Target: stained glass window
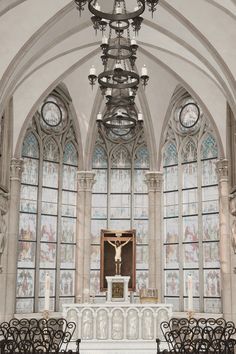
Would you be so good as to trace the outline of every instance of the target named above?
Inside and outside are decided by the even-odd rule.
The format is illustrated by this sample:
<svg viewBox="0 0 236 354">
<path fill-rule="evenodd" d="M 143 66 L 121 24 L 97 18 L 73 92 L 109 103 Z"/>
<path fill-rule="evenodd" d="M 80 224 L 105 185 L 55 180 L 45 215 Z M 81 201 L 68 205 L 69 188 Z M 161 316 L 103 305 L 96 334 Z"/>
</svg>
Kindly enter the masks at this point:
<svg viewBox="0 0 236 354">
<path fill-rule="evenodd" d="M 96 175 L 96 181 L 93 188 L 92 205 L 91 236 L 91 285 L 90 287 L 96 296 L 102 296 L 99 287 L 99 275 L 100 261 L 100 237 L 101 229 L 122 229 L 126 230 L 132 228 L 136 229 L 137 243 L 137 257 L 136 261 L 137 277 L 137 289 L 147 285 L 148 275 L 148 203 L 147 186 L 145 182 L 145 174 L 149 169 L 149 154 L 142 132 L 140 134 L 139 145 L 135 142 L 119 144 L 106 144 L 102 134 L 98 137 L 93 156 L 93 170 Z"/>
<path fill-rule="evenodd" d="M 50 311 L 61 311 L 61 304 L 67 302 L 74 302 L 75 257 L 76 245 L 76 197 L 77 193 L 78 145 L 76 141 L 71 141 L 66 126 L 73 127 L 73 123 L 68 114 L 63 113 L 63 120 L 60 126 L 47 125 L 40 115 L 36 115 L 33 119 L 31 126 L 24 139 L 22 150 L 22 156 L 24 160 L 24 171 L 22 177 L 20 205 L 18 254 L 16 313 L 38 312 L 44 310 L 45 276 L 47 272 L 50 277 Z M 59 104 L 60 109 L 65 110 L 65 103 L 57 96 L 52 95 L 47 99 Z"/>
<path fill-rule="evenodd" d="M 170 125 L 163 153 L 164 193 L 163 199 L 164 205 L 164 233 L 163 237 L 164 247 L 163 255 L 164 259 L 165 298 L 167 303 L 173 303 L 175 311 L 186 311 L 188 306 L 187 295 L 187 280 L 188 274 L 192 274 L 193 284 L 193 304 L 195 312 L 221 313 L 220 276 L 219 235 L 219 218 L 218 189 L 215 165 L 218 154 L 217 143 L 209 123 L 200 122 L 191 133 L 186 129 L 185 133 L 178 131 L 178 125 L 175 114 L 171 119 L 172 124 Z M 176 140 L 172 138 L 168 141 L 168 136 L 175 136 Z"/>
</svg>

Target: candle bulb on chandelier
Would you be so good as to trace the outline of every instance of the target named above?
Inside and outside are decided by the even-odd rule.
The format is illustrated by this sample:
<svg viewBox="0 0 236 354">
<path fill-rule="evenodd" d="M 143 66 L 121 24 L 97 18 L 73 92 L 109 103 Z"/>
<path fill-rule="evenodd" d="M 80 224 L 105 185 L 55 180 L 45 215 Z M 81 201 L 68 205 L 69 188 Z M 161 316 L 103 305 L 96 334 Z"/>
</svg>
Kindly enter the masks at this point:
<svg viewBox="0 0 236 354">
<path fill-rule="evenodd" d="M 96 69 L 93 64 L 91 68 L 90 67 L 89 75 L 93 75 L 96 76 Z"/>
<path fill-rule="evenodd" d="M 131 39 L 131 45 L 137 45 L 137 41 L 136 41 L 135 37 Z"/>
<path fill-rule="evenodd" d="M 102 120 L 102 114 L 100 111 L 97 115 L 97 120 L 96 118 L 97 122 L 103 121 Z"/>
<path fill-rule="evenodd" d="M 141 70 L 141 76 L 147 76 L 148 74 L 148 73 L 146 65 L 143 65 L 143 66 Z"/>
<path fill-rule="evenodd" d="M 108 38 L 104 35 L 102 38 L 102 44 L 108 44 Z"/>
<path fill-rule="evenodd" d="M 117 5 L 115 10 L 116 14 L 122 14 L 122 9 L 120 5 L 118 5 L 118 7 Z"/>
<path fill-rule="evenodd" d="M 143 116 L 141 112 L 139 112 L 138 115 L 138 121 L 141 122 L 143 121 Z"/>
</svg>

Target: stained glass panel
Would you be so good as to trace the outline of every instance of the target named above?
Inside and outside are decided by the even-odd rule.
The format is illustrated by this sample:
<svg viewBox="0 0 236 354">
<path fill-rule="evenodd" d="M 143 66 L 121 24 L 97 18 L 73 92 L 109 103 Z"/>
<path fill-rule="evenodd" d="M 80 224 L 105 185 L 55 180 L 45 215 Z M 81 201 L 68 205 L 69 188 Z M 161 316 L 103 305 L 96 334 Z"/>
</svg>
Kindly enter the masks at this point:
<svg viewBox="0 0 236 354">
<path fill-rule="evenodd" d="M 130 193 L 131 189 L 131 171 L 129 170 L 123 170 L 118 169 L 114 170 L 111 170 L 111 193 Z"/>
<path fill-rule="evenodd" d="M 65 145 L 63 157 L 63 162 L 64 164 L 77 166 L 78 164 L 78 155 L 75 147 L 73 143 L 71 142 L 69 142 Z"/>
<path fill-rule="evenodd" d="M 23 299 L 16 299 L 16 313 L 23 313 L 21 314 L 32 313 L 34 311 L 33 308 L 34 304 L 34 300 L 32 299 L 25 299 L 21 298 Z"/>
<path fill-rule="evenodd" d="M 200 310 L 200 303 L 199 298 L 193 298 L 193 308 L 194 312 L 198 312 L 199 314 Z M 190 310 L 188 308 L 188 299 L 187 295 L 184 299 L 184 311 L 188 312 L 186 311 Z"/>
<path fill-rule="evenodd" d="M 130 195 L 112 195 L 111 198 L 110 203 L 111 205 L 110 210 L 110 214 L 111 218 L 130 218 Z"/>
<path fill-rule="evenodd" d="M 135 230 L 136 228 L 136 240 L 137 244 L 147 244 L 148 242 L 148 220 L 134 220 L 133 222 L 133 226 Z"/>
<path fill-rule="evenodd" d="M 40 246 L 40 267 L 43 268 L 55 268 L 56 264 L 56 244 L 54 243 L 41 243 Z"/>
<path fill-rule="evenodd" d="M 165 258 L 165 268 L 179 268 L 179 246 L 177 245 L 169 244 L 164 246 Z"/>
<path fill-rule="evenodd" d="M 34 134 L 32 132 L 28 134 L 24 139 L 22 150 L 22 156 L 24 157 L 28 157 L 39 158 L 39 147 L 38 142 Z"/>
<path fill-rule="evenodd" d="M 49 162 L 45 162 L 44 160 L 43 165 L 43 186 L 47 187 L 58 188 L 58 172 L 59 166 L 57 163 Z"/>
<path fill-rule="evenodd" d="M 92 217 L 95 218 L 106 218 L 107 216 L 107 195 L 97 194 L 93 194 L 92 197 Z"/>
<path fill-rule="evenodd" d="M 165 271 L 165 279 L 166 277 L 165 286 L 166 286 L 165 291 L 165 295 L 168 296 L 179 296 L 179 271 L 177 270 L 169 270 Z"/>
<path fill-rule="evenodd" d="M 76 219 L 67 218 L 63 217 L 62 219 L 61 217 L 61 242 L 70 243 L 75 243 L 76 237 Z"/>
<path fill-rule="evenodd" d="M 143 146 L 137 150 L 135 156 L 134 163 L 134 167 L 136 168 L 145 169 L 149 169 L 149 154 L 148 150 L 146 146 Z"/>
<path fill-rule="evenodd" d="M 21 190 L 20 209 L 21 211 L 31 213 L 36 213 L 37 211 L 37 200 L 38 188 L 36 187 L 25 185 L 21 185 Z"/>
<path fill-rule="evenodd" d="M 34 295 L 34 270 L 26 269 L 18 269 L 17 274 L 17 281 L 16 296 L 19 297 L 33 297 Z"/>
<path fill-rule="evenodd" d="M 164 222 L 164 242 L 167 243 L 174 243 L 178 242 L 178 233 L 179 235 L 178 226 L 178 218 L 172 218 L 170 219 L 165 219 Z"/>
<path fill-rule="evenodd" d="M 197 189 L 194 189 L 190 190 L 185 190 L 182 192 L 183 200 L 183 215 L 190 215 L 197 214 L 198 212 L 198 198 Z"/>
<path fill-rule="evenodd" d="M 92 245 L 91 248 L 91 268 L 94 269 L 100 269 L 100 246 L 96 246 Z"/>
<path fill-rule="evenodd" d="M 96 295 L 100 293 L 100 270 L 98 271 L 90 271 L 90 293 Z"/>
<path fill-rule="evenodd" d="M 75 247 L 74 245 L 62 244 L 60 248 L 61 253 L 61 268 L 65 268 L 66 269 L 71 268 L 75 268 Z"/>
<path fill-rule="evenodd" d="M 216 160 L 205 160 L 207 161 L 202 161 L 202 185 L 205 186 L 210 185 L 217 184 L 218 181 L 216 171 Z"/>
<path fill-rule="evenodd" d="M 37 185 L 38 183 L 38 160 L 33 159 L 29 158 L 24 158 L 24 169 L 22 175 L 22 183 L 33 185 Z"/>
<path fill-rule="evenodd" d="M 219 243 L 217 242 L 208 242 L 203 244 L 203 249 L 204 263 L 204 267 L 211 268 L 220 268 L 220 262 Z"/>
<path fill-rule="evenodd" d="M 169 143 L 168 143 L 164 150 L 163 159 L 163 164 L 164 166 L 168 166 L 178 164 L 178 154 L 177 149 L 175 143 L 171 142 Z"/>
<path fill-rule="evenodd" d="M 134 195 L 134 218 L 143 219 L 148 218 L 148 195 L 146 194 L 136 194 L 138 195 Z"/>
<path fill-rule="evenodd" d="M 219 209 L 218 202 L 218 186 L 213 186 L 215 187 L 208 187 L 202 188 L 202 197 L 203 203 L 202 212 L 205 213 L 218 212 L 218 207 Z"/>
<path fill-rule="evenodd" d="M 141 271 L 137 270 L 136 273 L 136 289 L 139 290 L 143 288 L 147 288 L 148 286 L 148 271 Z"/>
<path fill-rule="evenodd" d="M 96 146 L 94 152 L 93 156 L 93 160 L 92 164 L 93 168 L 107 168 L 107 156 L 105 150 L 100 146 Z"/>
<path fill-rule="evenodd" d="M 57 215 L 58 207 L 57 203 L 58 201 L 58 190 L 50 189 L 46 188 L 42 188 L 42 213 L 45 214 Z"/>
<path fill-rule="evenodd" d="M 109 221 L 109 227 L 110 229 L 119 230 L 121 226 L 121 221 L 120 219 L 116 220 L 115 221 L 114 219 Z M 122 220 L 122 229 L 127 230 L 129 230 L 131 227 L 131 221 L 129 220 Z"/>
<path fill-rule="evenodd" d="M 52 137 L 48 138 L 46 138 L 44 142 L 44 159 L 48 161 L 59 162 L 59 150 L 58 146 Z"/>
<path fill-rule="evenodd" d="M 169 167 L 166 167 L 164 170 L 164 190 L 166 191 L 177 190 L 178 188 L 178 166 L 173 166 Z"/>
<path fill-rule="evenodd" d="M 94 170 L 95 174 L 95 182 L 93 188 L 93 192 L 96 193 L 107 193 L 107 170 L 102 170 L 103 169 L 99 170 Z"/>
<path fill-rule="evenodd" d="M 107 229 L 107 220 L 91 220 L 91 233 L 92 243 L 100 243 L 101 228 L 102 229 Z"/>
<path fill-rule="evenodd" d="M 219 240 L 219 218 L 218 214 L 212 214 L 208 215 L 204 215 L 202 216 L 203 222 L 203 239 L 207 241 L 212 240 Z"/>
<path fill-rule="evenodd" d="M 210 270 L 204 270 L 204 296 L 211 297 L 219 297 L 221 296 L 220 275 L 220 270 L 218 269 L 212 269 Z"/>
<path fill-rule="evenodd" d="M 193 296 L 199 296 L 200 283 L 199 282 L 199 270 L 197 269 L 189 269 L 184 271 L 184 296 L 188 296 L 188 275 L 190 274 L 192 275 L 193 285 Z"/>
<path fill-rule="evenodd" d="M 170 304 L 172 304 L 173 305 L 172 310 L 175 311 L 179 311 L 180 309 L 180 303 L 179 298 L 169 297 L 171 298 L 165 297 L 165 303 Z"/>
<path fill-rule="evenodd" d="M 209 299 L 204 299 L 204 312 L 209 313 L 222 313 L 222 304 L 221 299 L 217 299 L 217 298 L 212 299 L 208 298 Z"/>
<path fill-rule="evenodd" d="M 41 241 L 54 242 L 56 242 L 57 234 L 57 217 L 52 216 L 48 216 L 42 215 L 41 220 Z"/>
<path fill-rule="evenodd" d="M 38 310 L 39 312 L 43 312 L 45 309 L 45 298 L 43 297 L 44 298 L 39 298 L 38 301 Z M 55 298 L 50 298 L 49 307 L 49 311 L 53 311 L 55 307 Z"/>
<path fill-rule="evenodd" d="M 77 171 L 78 171 L 77 167 L 75 167 L 68 165 L 64 165 L 63 168 L 63 189 L 75 191 L 77 190 Z"/>
<path fill-rule="evenodd" d="M 55 296 L 55 270 L 40 270 L 39 273 L 39 296 L 45 296 L 45 288 L 46 286 L 45 281 L 45 277 L 46 273 L 48 273 L 50 277 L 50 296 Z"/>
<path fill-rule="evenodd" d="M 127 149 L 122 146 L 121 146 L 113 152 L 111 164 L 112 168 L 131 168 L 131 161 L 129 153 Z"/>
<path fill-rule="evenodd" d="M 197 159 L 197 148 L 195 142 L 193 140 L 189 140 L 184 146 L 183 148 L 182 155 L 182 162 L 189 162 L 196 161 Z"/>
<path fill-rule="evenodd" d="M 184 254 L 184 267 L 187 268 L 198 268 L 199 258 L 199 247 L 198 243 L 186 243 L 188 244 L 184 244 L 183 248 Z"/>
<path fill-rule="evenodd" d="M 201 147 L 201 158 L 204 159 L 213 158 L 217 158 L 218 154 L 218 149 L 216 141 L 214 137 L 210 134 L 208 134 L 206 138 L 204 140 Z"/>
<path fill-rule="evenodd" d="M 20 214 L 19 227 L 19 238 L 20 240 L 29 241 L 36 240 L 36 216 L 33 214 L 26 214 L 22 213 Z"/>
<path fill-rule="evenodd" d="M 148 269 L 148 259 L 149 253 L 148 246 L 137 246 L 136 249 L 136 263 L 137 269 L 143 270 L 144 269 Z"/>
<path fill-rule="evenodd" d="M 134 170 L 134 192 L 141 193 L 146 193 L 148 192 L 146 183 L 145 182 L 145 175 L 147 171 L 145 170 Z"/>
<path fill-rule="evenodd" d="M 65 216 L 72 217 L 76 217 L 76 206 L 77 194 L 76 192 L 62 191 L 62 215 Z"/>
<path fill-rule="evenodd" d="M 23 241 L 18 243 L 18 266 L 24 268 L 34 268 L 35 266 L 35 259 L 36 243 L 34 242 L 27 242 Z"/>
<path fill-rule="evenodd" d="M 188 163 L 190 164 L 186 164 L 182 165 L 183 171 L 183 188 L 192 188 L 197 187 L 197 163 Z"/>
<path fill-rule="evenodd" d="M 186 242 L 194 242 L 198 241 L 198 217 L 196 216 L 192 216 L 194 217 L 184 217 L 183 220 L 183 241 Z"/>
<path fill-rule="evenodd" d="M 179 211 L 178 198 L 178 192 L 169 192 L 164 194 L 164 216 L 167 217 L 171 217 L 178 216 Z"/>
<path fill-rule="evenodd" d="M 74 294 L 74 284 L 75 272 L 71 270 L 61 270 L 60 273 L 60 296 L 73 296 Z"/>
</svg>

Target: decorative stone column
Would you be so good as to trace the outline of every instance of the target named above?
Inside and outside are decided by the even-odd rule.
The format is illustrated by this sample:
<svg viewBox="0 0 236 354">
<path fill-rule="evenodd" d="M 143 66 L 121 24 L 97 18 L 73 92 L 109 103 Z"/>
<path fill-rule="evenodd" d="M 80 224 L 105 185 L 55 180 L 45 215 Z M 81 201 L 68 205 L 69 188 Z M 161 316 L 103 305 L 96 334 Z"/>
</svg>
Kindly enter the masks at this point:
<svg viewBox="0 0 236 354">
<path fill-rule="evenodd" d="M 21 186 L 21 179 L 23 168 L 23 160 L 19 159 L 13 158 L 11 162 L 10 171 L 10 201 L 8 227 L 7 254 L 7 267 L 6 290 L 6 299 L 5 314 L 6 320 L 11 319 L 15 312 L 16 290 L 16 284 L 17 262 L 17 247 L 18 243 L 19 223 L 20 192 Z"/>
<path fill-rule="evenodd" d="M 225 158 L 216 162 L 216 169 L 218 177 L 219 187 L 219 221 L 220 243 L 220 253 L 221 271 L 222 285 L 221 283 L 222 291 L 222 296 L 223 312 L 224 316 L 227 320 L 231 319 L 232 313 L 232 296 L 231 291 L 232 287 L 231 276 L 231 258 L 230 235 L 230 225 L 229 202 L 228 172 L 228 162 Z"/>
<path fill-rule="evenodd" d="M 161 263 L 162 251 L 161 236 L 162 214 L 162 192 L 163 176 L 161 172 L 153 172 L 146 172 L 146 183 L 148 187 L 149 205 L 149 234 L 148 232 L 149 239 L 149 288 L 158 288 L 159 298 L 160 300 L 162 297 L 162 272 Z"/>
<path fill-rule="evenodd" d="M 95 182 L 95 173 L 91 171 L 79 171 L 77 175 L 78 181 L 78 188 L 77 211 L 77 237 L 76 272 L 76 302 L 81 302 L 83 299 L 83 291 L 90 288 L 90 263 L 91 223 L 91 210 L 92 192 L 92 188 Z"/>
</svg>

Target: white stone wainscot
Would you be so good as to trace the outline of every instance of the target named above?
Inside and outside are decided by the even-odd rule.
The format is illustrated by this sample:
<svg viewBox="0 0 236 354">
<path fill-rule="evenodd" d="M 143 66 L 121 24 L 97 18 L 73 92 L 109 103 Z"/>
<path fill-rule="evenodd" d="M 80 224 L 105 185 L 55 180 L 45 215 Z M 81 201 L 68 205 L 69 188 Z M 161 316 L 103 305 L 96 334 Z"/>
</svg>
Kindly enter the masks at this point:
<svg viewBox="0 0 236 354">
<path fill-rule="evenodd" d="M 72 340 L 81 339 L 81 354 L 102 354 L 104 353 L 121 354 L 140 353 L 138 354 L 156 353 L 156 338 L 163 340 L 160 328 L 160 322 L 168 320 L 172 317 L 172 305 L 159 303 L 155 304 L 149 303 L 145 304 L 115 303 L 106 303 L 102 304 L 63 304 L 63 317 L 70 321 L 76 322 L 76 330 Z"/>
</svg>

